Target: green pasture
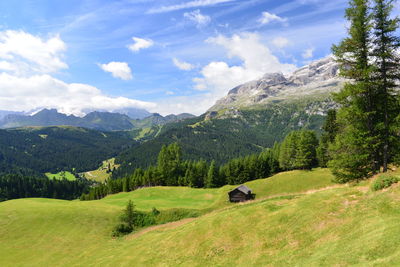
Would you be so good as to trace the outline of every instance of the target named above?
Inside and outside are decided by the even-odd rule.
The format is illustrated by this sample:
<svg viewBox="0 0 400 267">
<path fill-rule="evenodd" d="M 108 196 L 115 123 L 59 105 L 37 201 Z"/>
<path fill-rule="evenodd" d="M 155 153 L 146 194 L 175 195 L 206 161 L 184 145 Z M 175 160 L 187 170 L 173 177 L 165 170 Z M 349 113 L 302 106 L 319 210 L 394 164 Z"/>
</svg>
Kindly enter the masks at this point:
<svg viewBox="0 0 400 267">
<path fill-rule="evenodd" d="M 284 173 L 247 183 L 257 195 L 257 200 L 239 204 L 228 204 L 226 193 L 234 186 L 227 186 L 217 189 L 199 189 L 172 187 L 143 188 L 133 192 L 116 194 L 97 201 L 68 201 L 48 199 L 19 199 L 0 203 L 0 266 L 233 266 L 395 266 L 400 264 L 400 188 L 397 184 L 381 191 L 371 192 L 368 184 L 332 186 L 330 172 L 324 168 L 311 171 L 296 171 Z M 161 210 L 179 208 L 203 210 L 205 214 L 197 218 L 192 218 L 148 228 L 119 239 L 112 239 L 111 232 L 127 199 L 132 199 L 139 210 L 148 210 L 154 207 Z"/>
<path fill-rule="evenodd" d="M 45 173 L 45 174 L 48 178 L 53 180 L 54 179 L 61 180 L 65 178 L 66 179 L 70 181 L 72 181 L 76 180 L 76 177 L 71 172 L 65 171 L 60 171 L 62 172 L 54 173 Z"/>
</svg>

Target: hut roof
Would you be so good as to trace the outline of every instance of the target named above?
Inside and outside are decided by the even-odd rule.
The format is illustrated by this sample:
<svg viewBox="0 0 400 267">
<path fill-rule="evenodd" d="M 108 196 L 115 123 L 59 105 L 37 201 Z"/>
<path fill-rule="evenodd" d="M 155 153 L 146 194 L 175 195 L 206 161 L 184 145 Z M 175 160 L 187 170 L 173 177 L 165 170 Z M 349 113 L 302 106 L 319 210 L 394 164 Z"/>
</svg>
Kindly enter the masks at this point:
<svg viewBox="0 0 400 267">
<path fill-rule="evenodd" d="M 240 185 L 240 186 L 236 188 L 229 192 L 233 192 L 234 190 L 238 190 L 244 193 L 245 194 L 251 193 L 251 189 L 244 185 Z"/>
</svg>

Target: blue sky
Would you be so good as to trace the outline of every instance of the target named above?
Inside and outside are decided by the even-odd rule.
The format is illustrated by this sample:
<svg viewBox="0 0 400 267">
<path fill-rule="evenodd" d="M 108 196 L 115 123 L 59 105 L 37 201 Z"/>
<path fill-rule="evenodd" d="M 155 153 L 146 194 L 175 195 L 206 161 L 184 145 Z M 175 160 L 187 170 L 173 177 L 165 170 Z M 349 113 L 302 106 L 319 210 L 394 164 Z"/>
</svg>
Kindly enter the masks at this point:
<svg viewBox="0 0 400 267">
<path fill-rule="evenodd" d="M 45 107 L 56 108 L 63 112 L 81 115 L 87 110 L 102 109 L 111 111 L 120 107 L 140 107 L 163 114 L 187 112 L 201 114 L 235 85 L 260 77 L 263 73 L 280 71 L 287 74 L 310 61 L 329 55 L 331 46 L 345 36 L 345 22 L 343 15 L 348 1 L 302 0 L 285 1 L 265 0 L 168 0 L 164 1 L 146 0 L 20 0 L 18 1 L 0 1 L 0 110 L 31 110 Z"/>
</svg>

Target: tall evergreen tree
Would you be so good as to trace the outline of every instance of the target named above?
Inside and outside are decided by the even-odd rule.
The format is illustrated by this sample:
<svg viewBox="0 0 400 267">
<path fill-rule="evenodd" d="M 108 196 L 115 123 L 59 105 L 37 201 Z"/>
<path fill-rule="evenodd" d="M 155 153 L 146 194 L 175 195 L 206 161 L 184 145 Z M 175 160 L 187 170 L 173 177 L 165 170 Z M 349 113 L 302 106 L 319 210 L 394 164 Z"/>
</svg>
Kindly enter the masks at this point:
<svg viewBox="0 0 400 267">
<path fill-rule="evenodd" d="M 316 157 L 316 148 L 318 144 L 318 141 L 313 131 L 305 130 L 298 131 L 293 131 L 288 134 L 282 143 L 280 149 L 279 160 L 280 168 L 288 170 L 297 169 L 310 169 L 315 166 L 317 162 Z"/>
<path fill-rule="evenodd" d="M 340 67 L 340 74 L 345 77 L 353 80 L 345 84 L 344 88 L 334 96 L 336 102 L 341 105 L 337 115 L 339 131 L 334 144 L 329 147 L 333 154 L 333 158 L 328 164 L 338 181 L 343 182 L 354 179 L 366 177 L 376 172 L 379 168 L 379 135 L 377 131 L 377 124 L 378 120 L 377 113 L 377 91 L 373 85 L 371 78 L 373 67 L 371 64 L 371 58 L 372 40 L 371 36 L 372 20 L 368 5 L 368 0 L 350 0 L 350 6 L 346 11 L 346 17 L 350 23 L 350 27 L 348 31 L 349 36 L 342 41 L 339 45 L 333 47 L 333 52 Z"/>
<path fill-rule="evenodd" d="M 396 134 L 394 125 L 397 117 L 400 111 L 398 97 L 395 90 L 396 84 L 400 77 L 400 58 L 398 52 L 400 45 L 400 38 L 396 35 L 396 31 L 399 27 L 399 17 L 391 18 L 391 12 L 393 9 L 394 0 L 374 0 L 375 4 L 373 9 L 374 27 L 373 33 L 374 37 L 373 57 L 376 68 L 374 72 L 375 85 L 377 86 L 379 97 L 379 105 L 380 125 L 379 129 L 381 133 L 382 146 L 381 148 L 383 172 L 387 172 L 387 166 L 395 147 L 398 142 L 398 134 Z"/>
<path fill-rule="evenodd" d="M 181 174 L 182 176 L 181 169 L 181 148 L 176 142 L 167 146 L 164 145 L 161 150 L 158 157 L 158 163 L 157 168 L 158 166 L 159 173 L 163 180 L 166 185 L 170 185 L 174 186 L 177 185 L 178 179 Z"/>
<path fill-rule="evenodd" d="M 297 131 L 291 131 L 285 138 L 282 143 L 280 147 L 279 156 L 279 165 L 281 169 L 286 170 L 290 170 L 295 168 L 295 163 L 297 148 L 297 143 L 299 139 L 299 132 Z"/>
<path fill-rule="evenodd" d="M 122 218 L 125 223 L 126 223 L 132 230 L 134 225 L 135 219 L 135 207 L 132 201 L 133 200 L 129 200 L 123 214 L 123 218 Z"/>
<path fill-rule="evenodd" d="M 318 141 L 314 132 L 309 130 L 300 131 L 299 138 L 297 142 L 296 154 L 295 159 L 294 168 L 299 169 L 310 169 L 316 166 L 317 161 L 316 158 L 316 148 L 318 144 Z"/>
<path fill-rule="evenodd" d="M 205 183 L 205 187 L 209 188 L 213 188 L 218 186 L 218 170 L 216 166 L 215 161 L 213 160 L 210 165 L 207 175 L 207 178 Z"/>
<path fill-rule="evenodd" d="M 322 127 L 323 132 L 319 141 L 319 144 L 316 152 L 318 161 L 320 167 L 327 167 L 327 162 L 331 159 L 328 152 L 329 144 L 332 144 L 334 141 L 338 131 L 338 127 L 336 119 L 336 110 L 334 109 L 330 109 L 332 110 L 328 110 L 326 119 Z"/>
</svg>

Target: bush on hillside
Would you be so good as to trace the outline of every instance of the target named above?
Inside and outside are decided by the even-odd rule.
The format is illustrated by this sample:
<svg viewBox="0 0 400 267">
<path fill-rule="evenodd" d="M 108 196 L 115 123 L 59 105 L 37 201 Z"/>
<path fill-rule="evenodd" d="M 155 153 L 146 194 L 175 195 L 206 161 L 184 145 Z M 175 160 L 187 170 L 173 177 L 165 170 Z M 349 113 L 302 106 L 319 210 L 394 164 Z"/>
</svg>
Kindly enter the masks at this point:
<svg viewBox="0 0 400 267">
<path fill-rule="evenodd" d="M 382 175 L 378 177 L 372 185 L 371 188 L 374 191 L 382 190 L 383 189 L 389 187 L 393 184 L 399 182 L 400 179 L 398 177 L 390 175 Z"/>
<path fill-rule="evenodd" d="M 119 223 L 113 228 L 112 235 L 114 237 L 120 237 L 128 234 L 134 231 L 135 229 L 155 225 L 176 221 L 187 218 L 192 218 L 200 216 L 201 212 L 196 210 L 184 209 L 172 209 L 164 211 L 159 211 L 154 206 L 151 212 L 143 212 L 135 210 L 135 206 L 131 200 L 129 200 L 126 207 L 121 215 L 120 214 Z"/>
<path fill-rule="evenodd" d="M 115 226 L 112 232 L 112 236 L 114 237 L 118 237 L 129 234 L 130 233 L 133 231 L 133 227 L 125 223 L 119 223 L 119 224 Z"/>
</svg>

